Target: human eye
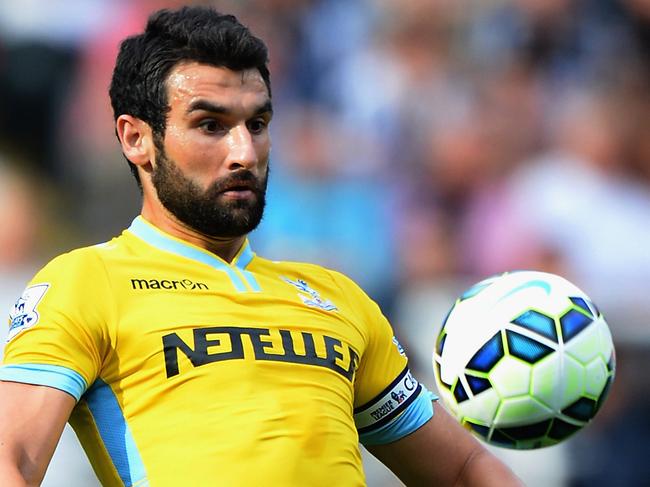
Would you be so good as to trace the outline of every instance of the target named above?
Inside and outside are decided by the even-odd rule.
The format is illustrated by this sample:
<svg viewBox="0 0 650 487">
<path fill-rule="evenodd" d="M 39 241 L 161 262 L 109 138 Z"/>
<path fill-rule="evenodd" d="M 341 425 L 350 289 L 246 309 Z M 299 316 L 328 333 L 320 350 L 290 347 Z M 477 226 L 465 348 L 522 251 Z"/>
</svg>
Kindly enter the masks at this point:
<svg viewBox="0 0 650 487">
<path fill-rule="evenodd" d="M 267 128 L 268 124 L 267 120 L 263 118 L 257 118 L 248 122 L 248 127 L 250 132 L 254 134 L 259 134 L 263 132 Z"/>
<path fill-rule="evenodd" d="M 217 120 L 212 118 L 207 118 L 199 122 L 198 127 L 204 132 L 208 134 L 214 134 L 219 133 L 225 130 L 224 125 Z"/>
</svg>

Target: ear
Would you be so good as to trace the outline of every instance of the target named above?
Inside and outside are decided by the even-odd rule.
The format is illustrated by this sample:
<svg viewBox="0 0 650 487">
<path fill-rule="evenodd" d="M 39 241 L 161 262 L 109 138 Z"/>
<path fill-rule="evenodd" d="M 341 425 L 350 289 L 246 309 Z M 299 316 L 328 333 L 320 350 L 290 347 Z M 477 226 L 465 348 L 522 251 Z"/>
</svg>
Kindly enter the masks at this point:
<svg viewBox="0 0 650 487">
<path fill-rule="evenodd" d="M 153 134 L 151 128 L 147 123 L 136 117 L 124 114 L 118 117 L 116 121 L 116 131 L 122 147 L 123 152 L 127 159 L 137 166 L 146 170 L 151 170 L 151 166 L 154 161 L 155 151 L 153 140 Z"/>
</svg>

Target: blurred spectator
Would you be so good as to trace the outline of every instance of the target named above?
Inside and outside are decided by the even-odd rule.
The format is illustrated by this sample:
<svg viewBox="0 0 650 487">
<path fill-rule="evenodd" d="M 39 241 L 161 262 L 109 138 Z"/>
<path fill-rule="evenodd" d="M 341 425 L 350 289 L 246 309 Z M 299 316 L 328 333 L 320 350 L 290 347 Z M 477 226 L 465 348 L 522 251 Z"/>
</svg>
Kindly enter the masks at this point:
<svg viewBox="0 0 650 487">
<path fill-rule="evenodd" d="M 636 49 L 628 24 L 624 21 L 618 2 L 607 0 L 597 2 L 578 0 L 519 0 L 500 2 L 470 23 L 469 36 L 469 49 L 475 64 L 500 70 L 514 62 L 523 61 L 535 69 L 539 78 L 547 87 L 550 93 L 556 93 L 571 83 L 586 82 L 599 76 L 606 75 L 612 64 L 635 56 Z"/>
<path fill-rule="evenodd" d="M 282 134 L 274 140 L 267 207 L 261 227 L 254 232 L 252 237 L 256 250 L 269 258 L 313 262 L 346 272 L 389 311 L 395 276 L 394 242 L 390 211 L 392 193 L 379 179 L 345 176 L 345 168 L 356 163 L 355 154 L 342 149 L 350 147 L 345 139 L 351 135 L 337 127 L 329 113 L 316 107 L 302 107 L 290 111 L 276 121 L 283 126 Z"/>
<path fill-rule="evenodd" d="M 95 28 L 111 17 L 106 0 L 54 0 L 46 2 L 35 0 L 25 0 L 20 2 L 0 2 L 0 92 L 2 109 L 0 113 L 0 139 L 23 157 L 24 162 L 38 168 L 42 174 L 56 179 L 59 175 L 57 164 L 58 128 L 65 108 L 65 101 L 71 86 L 78 59 L 79 48 Z"/>
<path fill-rule="evenodd" d="M 65 100 L 67 108 L 58 131 L 59 143 L 57 147 L 58 167 L 63 185 L 84 201 L 84 205 L 74 205 L 70 209 L 88 244 L 106 240 L 124 227 L 124 222 L 131 220 L 139 212 L 140 198 L 136 184 L 132 177 L 115 136 L 113 117 L 108 92 L 116 56 L 122 39 L 141 30 L 150 12 L 159 8 L 173 8 L 187 2 L 176 0 L 150 0 L 132 1 L 121 0 L 111 2 L 110 14 L 91 32 L 79 47 L 79 61 L 72 84 L 73 88 Z M 119 198 L 115 197 L 117 187 Z"/>
<path fill-rule="evenodd" d="M 630 141 L 629 106 L 620 104 L 621 99 L 613 94 L 580 90 L 563 102 L 554 126 L 551 150 L 527 162 L 508 179 L 501 198 L 507 203 L 493 210 L 491 218 L 477 217 L 467 236 L 468 246 L 480 235 L 483 243 L 472 256 L 478 274 L 489 274 L 499 270 L 529 266 L 551 270 L 560 270 L 581 285 L 609 314 L 615 333 L 643 334 L 650 340 L 650 330 L 644 325 L 650 317 L 650 308 L 634 304 L 643 301 L 643 285 L 650 271 L 650 186 L 631 172 L 623 144 Z M 631 319 L 630 312 L 639 313 L 637 322 Z M 485 207 L 477 207 L 478 215 L 485 214 Z"/>
</svg>

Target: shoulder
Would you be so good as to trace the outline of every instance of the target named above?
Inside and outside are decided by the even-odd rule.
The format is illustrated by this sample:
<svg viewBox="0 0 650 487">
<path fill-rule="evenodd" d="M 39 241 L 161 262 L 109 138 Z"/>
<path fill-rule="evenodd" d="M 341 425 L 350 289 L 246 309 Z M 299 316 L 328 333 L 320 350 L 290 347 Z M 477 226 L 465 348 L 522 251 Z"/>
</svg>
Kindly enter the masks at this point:
<svg viewBox="0 0 650 487">
<path fill-rule="evenodd" d="M 366 323 L 376 321 L 377 317 L 381 312 L 378 306 L 353 279 L 339 271 L 316 264 L 311 263 L 287 261 L 272 261 L 265 259 L 259 259 L 258 264 L 265 267 L 263 272 L 268 275 L 274 275 L 286 283 L 292 285 L 302 292 L 325 301 L 329 301 L 347 316 L 354 317 L 354 322 Z"/>
<path fill-rule="evenodd" d="M 93 245 L 88 247 L 78 248 L 58 255 L 51 260 L 44 266 L 40 272 L 57 271 L 55 272 L 80 270 L 87 266 L 96 267 L 101 261 L 100 253 L 98 253 Z"/>
<path fill-rule="evenodd" d="M 271 273 L 276 273 L 282 277 L 293 278 L 297 278 L 338 288 L 344 291 L 352 291 L 356 293 L 363 293 L 362 289 L 349 277 L 343 273 L 333 269 L 320 265 L 312 263 L 293 261 L 273 261 L 262 257 L 256 256 L 257 263 L 261 266 L 263 266 Z"/>
<path fill-rule="evenodd" d="M 31 282 L 49 280 L 60 282 L 71 280 L 84 282 L 88 284 L 97 283 L 107 272 L 106 270 L 107 264 L 113 257 L 115 249 L 113 241 L 91 246 L 78 248 L 59 255 L 50 260 L 35 276 Z"/>
</svg>

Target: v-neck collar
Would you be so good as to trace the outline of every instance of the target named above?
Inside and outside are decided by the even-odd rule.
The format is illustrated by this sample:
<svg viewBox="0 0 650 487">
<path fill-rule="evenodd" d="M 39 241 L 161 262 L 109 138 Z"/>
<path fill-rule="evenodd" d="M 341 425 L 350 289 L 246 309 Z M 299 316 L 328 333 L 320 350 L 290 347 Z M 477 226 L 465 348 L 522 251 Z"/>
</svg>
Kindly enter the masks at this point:
<svg viewBox="0 0 650 487">
<path fill-rule="evenodd" d="M 250 271 L 245 270 L 255 256 L 247 238 L 230 264 L 215 254 L 173 236 L 161 230 L 145 220 L 142 216 L 137 216 L 127 230 L 134 235 L 157 249 L 205 264 L 215 269 L 226 273 L 231 279 L 237 290 L 242 292 L 251 291 L 260 291 L 259 285 Z"/>
</svg>

